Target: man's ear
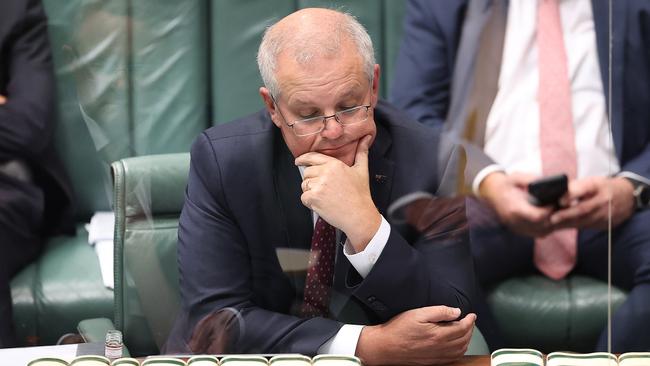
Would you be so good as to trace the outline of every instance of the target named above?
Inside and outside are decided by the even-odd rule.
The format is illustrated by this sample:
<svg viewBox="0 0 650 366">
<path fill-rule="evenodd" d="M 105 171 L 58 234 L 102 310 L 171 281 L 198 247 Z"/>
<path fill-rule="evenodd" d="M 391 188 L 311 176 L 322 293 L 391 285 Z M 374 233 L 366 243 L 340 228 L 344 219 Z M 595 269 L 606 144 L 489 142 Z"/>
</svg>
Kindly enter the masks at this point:
<svg viewBox="0 0 650 366">
<path fill-rule="evenodd" d="M 376 106 L 378 99 L 379 94 L 380 76 L 380 66 L 379 64 L 375 64 L 374 68 L 373 79 L 372 92 L 372 96 L 371 103 L 373 107 Z"/>
<path fill-rule="evenodd" d="M 266 87 L 260 87 L 259 92 L 265 106 L 267 110 L 270 115 L 273 122 L 277 127 L 281 127 L 281 119 L 277 110 L 275 102 L 274 102 L 270 92 Z"/>
</svg>

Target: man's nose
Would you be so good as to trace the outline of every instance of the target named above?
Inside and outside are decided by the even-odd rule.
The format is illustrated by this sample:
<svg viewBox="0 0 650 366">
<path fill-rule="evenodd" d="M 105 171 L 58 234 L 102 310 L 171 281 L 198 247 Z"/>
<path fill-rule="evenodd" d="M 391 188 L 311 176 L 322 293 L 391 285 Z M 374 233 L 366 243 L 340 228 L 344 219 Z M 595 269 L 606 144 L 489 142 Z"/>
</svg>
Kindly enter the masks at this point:
<svg viewBox="0 0 650 366">
<path fill-rule="evenodd" d="M 333 139 L 340 137 L 343 133 L 343 126 L 338 122 L 334 116 L 331 116 L 326 118 L 324 122 L 325 126 L 321 134 L 324 138 Z"/>
</svg>

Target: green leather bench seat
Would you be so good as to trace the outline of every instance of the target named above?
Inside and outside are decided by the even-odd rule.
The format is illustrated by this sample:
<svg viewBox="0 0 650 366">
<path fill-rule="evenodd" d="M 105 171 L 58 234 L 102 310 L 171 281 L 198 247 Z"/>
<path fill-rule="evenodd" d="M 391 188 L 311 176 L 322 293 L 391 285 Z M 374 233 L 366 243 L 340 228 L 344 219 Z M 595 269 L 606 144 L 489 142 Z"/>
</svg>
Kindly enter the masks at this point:
<svg viewBox="0 0 650 366">
<path fill-rule="evenodd" d="M 50 344 L 56 342 L 64 330 L 74 332 L 80 319 L 101 316 L 111 316 L 113 311 L 113 292 L 103 286 L 97 258 L 93 248 L 87 244 L 87 238 L 84 227 L 79 225 L 76 238 L 59 237 L 52 239 L 48 244 L 43 255 L 12 280 L 12 293 L 14 304 L 15 325 L 21 341 L 26 344 Z"/>
<path fill-rule="evenodd" d="M 501 329 L 508 347 L 535 348 L 545 353 L 562 350 L 568 350 L 582 352 L 592 352 L 600 334 L 606 326 L 607 320 L 608 291 L 606 283 L 588 277 L 576 275 L 559 281 L 554 281 L 538 275 L 509 279 L 496 286 L 489 294 L 488 302 Z M 613 286 L 611 295 L 613 312 L 625 299 L 625 293 Z"/>
</svg>

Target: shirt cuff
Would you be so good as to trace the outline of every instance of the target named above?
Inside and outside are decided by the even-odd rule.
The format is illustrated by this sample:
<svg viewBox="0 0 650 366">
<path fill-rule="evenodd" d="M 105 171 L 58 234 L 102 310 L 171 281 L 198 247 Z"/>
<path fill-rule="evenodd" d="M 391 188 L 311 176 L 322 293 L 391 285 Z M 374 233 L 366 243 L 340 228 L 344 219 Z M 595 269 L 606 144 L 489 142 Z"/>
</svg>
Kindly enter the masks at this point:
<svg viewBox="0 0 650 366">
<path fill-rule="evenodd" d="M 617 177 L 621 177 L 628 178 L 647 185 L 650 185 L 650 180 L 647 178 L 638 174 L 628 171 L 623 171 L 616 174 Z"/>
<path fill-rule="evenodd" d="M 494 172 L 501 171 L 506 171 L 500 165 L 496 164 L 492 164 L 487 166 L 478 172 L 474 179 L 472 183 L 472 190 L 475 196 L 480 197 L 479 191 L 479 187 L 482 181 L 490 174 Z"/>
<path fill-rule="evenodd" d="M 364 326 L 358 325 L 344 324 L 336 334 L 321 346 L 318 350 L 318 354 L 332 354 L 355 355 L 357 344 L 362 330 Z"/>
<path fill-rule="evenodd" d="M 363 251 L 355 253 L 348 239 L 346 241 L 344 247 L 344 254 L 359 274 L 364 278 L 366 277 L 371 270 L 384 249 L 390 235 L 391 230 L 390 226 L 383 216 L 381 216 L 381 223 L 378 230 Z"/>
</svg>

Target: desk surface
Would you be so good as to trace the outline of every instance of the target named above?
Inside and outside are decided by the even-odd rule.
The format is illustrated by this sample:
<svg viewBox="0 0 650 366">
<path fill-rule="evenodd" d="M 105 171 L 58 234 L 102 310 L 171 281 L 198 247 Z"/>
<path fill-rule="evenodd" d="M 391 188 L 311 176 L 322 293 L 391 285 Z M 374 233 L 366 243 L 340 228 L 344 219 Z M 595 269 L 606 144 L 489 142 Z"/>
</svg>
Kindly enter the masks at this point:
<svg viewBox="0 0 650 366">
<path fill-rule="evenodd" d="M 460 360 L 459 361 L 452 364 L 452 366 L 490 366 L 490 356 L 488 355 L 484 355 L 482 356 L 465 356 Z"/>
</svg>

